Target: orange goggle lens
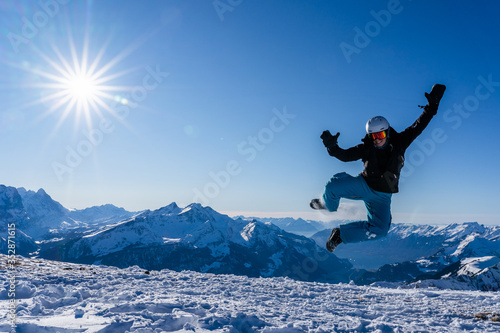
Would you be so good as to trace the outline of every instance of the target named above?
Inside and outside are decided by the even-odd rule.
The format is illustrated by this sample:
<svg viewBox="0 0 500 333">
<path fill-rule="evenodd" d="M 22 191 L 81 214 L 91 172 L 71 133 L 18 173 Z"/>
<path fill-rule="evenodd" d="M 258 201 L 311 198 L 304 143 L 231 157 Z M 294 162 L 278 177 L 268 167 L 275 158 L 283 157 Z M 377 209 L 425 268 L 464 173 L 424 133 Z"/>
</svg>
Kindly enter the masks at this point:
<svg viewBox="0 0 500 333">
<path fill-rule="evenodd" d="M 386 131 L 382 131 L 380 132 L 372 133 L 370 134 L 373 140 L 377 139 L 381 140 L 385 138 L 386 138 Z"/>
</svg>

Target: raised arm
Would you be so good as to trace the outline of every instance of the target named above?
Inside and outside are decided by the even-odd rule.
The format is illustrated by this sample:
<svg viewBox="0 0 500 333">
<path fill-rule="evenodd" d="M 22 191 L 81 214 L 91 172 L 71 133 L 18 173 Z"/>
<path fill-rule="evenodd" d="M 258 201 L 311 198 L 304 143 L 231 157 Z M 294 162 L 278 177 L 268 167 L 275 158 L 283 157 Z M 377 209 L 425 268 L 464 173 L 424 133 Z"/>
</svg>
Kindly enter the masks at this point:
<svg viewBox="0 0 500 333">
<path fill-rule="evenodd" d="M 439 84 L 435 84 L 432 88 L 431 93 L 425 93 L 425 97 L 429 100 L 427 105 L 423 107 L 424 109 L 423 113 L 419 117 L 413 124 L 402 132 L 401 135 L 404 145 L 407 147 L 420 135 L 427 126 L 433 117 L 437 112 L 439 105 L 441 99 L 443 95 L 446 88 L 444 85 Z"/>
<path fill-rule="evenodd" d="M 339 147 L 337 141 L 340 133 L 333 135 L 327 130 L 322 133 L 321 138 L 330 156 L 336 157 L 338 159 L 344 162 L 354 161 L 361 159 L 362 155 L 362 144 L 348 149 L 343 149 Z"/>
</svg>

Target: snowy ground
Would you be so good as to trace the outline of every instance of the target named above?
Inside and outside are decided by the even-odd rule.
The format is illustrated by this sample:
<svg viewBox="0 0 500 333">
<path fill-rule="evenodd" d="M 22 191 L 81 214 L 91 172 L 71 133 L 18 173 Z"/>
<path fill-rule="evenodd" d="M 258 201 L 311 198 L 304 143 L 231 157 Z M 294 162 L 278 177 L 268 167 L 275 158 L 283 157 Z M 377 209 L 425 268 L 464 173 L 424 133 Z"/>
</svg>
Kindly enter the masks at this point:
<svg viewBox="0 0 500 333">
<path fill-rule="evenodd" d="M 432 289 L 394 289 L 370 286 L 364 287 L 346 284 L 303 283 L 286 278 L 249 278 L 240 276 L 204 274 L 187 271 L 179 273 L 167 270 L 147 272 L 137 267 L 124 269 L 102 266 L 87 266 L 49 261 L 17 258 L 19 264 L 13 272 L 7 265 L 7 256 L 0 255 L 0 280 L 3 285 L 0 291 L 0 332 L 10 332 L 8 288 L 13 275 L 17 283 L 17 332 L 160 332 L 167 331 L 190 332 L 280 332 L 284 333 L 307 332 L 453 332 L 467 331 L 480 332 L 500 332 L 500 293 L 447 291 Z"/>
</svg>

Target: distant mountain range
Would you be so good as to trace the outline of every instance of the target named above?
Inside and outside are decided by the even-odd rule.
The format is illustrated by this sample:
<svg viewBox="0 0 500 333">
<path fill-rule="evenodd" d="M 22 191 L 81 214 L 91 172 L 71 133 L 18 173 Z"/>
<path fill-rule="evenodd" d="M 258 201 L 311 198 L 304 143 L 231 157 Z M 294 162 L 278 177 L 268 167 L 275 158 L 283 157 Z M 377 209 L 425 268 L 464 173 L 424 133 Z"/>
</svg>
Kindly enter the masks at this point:
<svg viewBox="0 0 500 333">
<path fill-rule="evenodd" d="M 239 218 L 247 220 L 258 220 L 265 223 L 271 223 L 288 232 L 308 237 L 310 237 L 314 235 L 320 231 L 327 229 L 331 229 L 336 226 L 340 224 L 345 223 L 352 222 L 352 220 L 335 220 L 327 222 L 318 221 L 310 220 L 305 220 L 301 218 L 293 218 L 289 217 L 281 218 L 263 218 L 255 217 L 239 216 L 234 217 Z"/>
<path fill-rule="evenodd" d="M 290 217 L 282 218 L 263 218 L 253 217 L 237 216 L 234 218 L 239 218 L 247 220 L 258 220 L 264 223 L 270 223 L 288 232 L 300 235 L 307 237 L 310 237 L 320 231 L 325 229 L 325 224 L 320 222 L 308 220 L 300 219 L 302 218 L 296 219 Z"/>
<path fill-rule="evenodd" d="M 474 222 L 466 223 L 436 226 L 425 225 L 395 224 L 385 238 L 374 241 L 355 244 L 341 244 L 334 253 L 341 258 L 349 257 L 350 262 L 359 268 L 371 269 L 358 276 L 356 282 L 360 284 L 368 284 L 381 281 L 413 283 L 426 280 L 425 284 L 460 289 L 500 290 L 500 226 L 486 226 Z M 325 243 L 330 234 L 330 230 L 324 230 L 311 237 L 320 245 Z"/>
<path fill-rule="evenodd" d="M 385 239 L 357 244 L 341 244 L 333 254 L 326 251 L 324 245 L 331 229 L 319 231 L 325 225 L 320 222 L 290 219 L 276 219 L 232 218 L 195 203 L 181 209 L 174 203 L 154 211 L 130 212 L 112 205 L 106 205 L 79 210 L 69 210 L 55 201 L 42 189 L 36 192 L 0 185 L 0 252 L 7 253 L 7 225 L 16 224 L 16 254 L 79 263 L 91 263 L 127 267 L 136 265 L 149 270 L 169 269 L 265 277 L 286 276 L 300 280 L 338 283 L 353 281 L 358 284 L 384 283 L 391 284 L 409 283 L 431 285 L 443 288 L 491 290 L 500 290 L 500 227 L 487 227 L 474 223 L 468 223 L 439 226 L 395 224 Z M 295 234 L 313 234 L 310 238 Z"/>
<path fill-rule="evenodd" d="M 109 205 L 77 211 L 71 211 L 63 207 L 42 190 L 35 192 L 3 186 L 0 190 L 0 196 L 11 215 L 3 214 L 16 223 L 19 234 L 24 233 L 31 245 L 30 251 L 23 251 L 24 245 L 18 244 L 20 254 L 79 263 L 100 263 L 119 267 L 138 266 L 151 270 L 167 268 L 175 270 L 193 270 L 202 272 L 236 274 L 257 277 L 286 276 L 305 281 L 347 282 L 353 266 L 346 260 L 341 260 L 320 247 L 311 239 L 284 231 L 273 225 L 254 220 L 233 219 L 195 203 L 181 209 L 174 203 L 154 211 L 146 211 L 138 213 L 129 213 L 119 208 Z M 2 234 L 2 245 L 5 250 L 5 234 Z"/>
<path fill-rule="evenodd" d="M 72 230 L 86 230 L 101 226 L 108 225 L 124 220 L 133 216 L 138 213 L 133 212 L 129 212 L 124 209 L 109 204 L 101 206 L 97 206 L 80 210 L 70 210 L 64 207 L 59 203 L 55 201 L 42 189 L 36 192 L 32 191 L 28 191 L 23 188 L 18 188 L 17 190 L 29 220 L 25 221 L 19 225 L 19 228 L 31 236 L 37 239 L 41 238 L 43 239 Z"/>
</svg>

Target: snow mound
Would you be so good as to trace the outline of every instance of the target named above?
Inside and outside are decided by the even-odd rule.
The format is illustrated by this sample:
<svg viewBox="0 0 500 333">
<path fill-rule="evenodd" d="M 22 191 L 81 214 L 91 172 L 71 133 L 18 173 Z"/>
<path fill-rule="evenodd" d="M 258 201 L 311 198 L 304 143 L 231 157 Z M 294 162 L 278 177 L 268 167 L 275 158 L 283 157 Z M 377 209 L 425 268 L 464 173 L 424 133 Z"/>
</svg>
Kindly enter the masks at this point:
<svg viewBox="0 0 500 333">
<path fill-rule="evenodd" d="M 396 289 L 348 284 L 332 284 L 296 281 L 288 278 L 251 278 L 243 276 L 206 274 L 189 271 L 177 272 L 168 270 L 146 271 L 136 266 L 123 269 L 113 267 L 81 265 L 18 257 L 15 276 L 19 286 L 17 304 L 17 331 L 22 332 L 178 332 L 248 332 L 263 333 L 274 332 L 287 333 L 310 332 L 457 332 L 461 331 L 498 332 L 500 327 L 495 320 L 500 312 L 499 293 L 440 290 L 433 288 Z M 6 310 L 10 301 L 6 293 L 0 293 L 0 331 L 10 331 L 10 317 Z M 6 270 L 7 256 L 0 254 L 0 280 L 5 290 L 12 271 Z"/>
</svg>

